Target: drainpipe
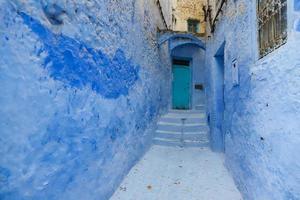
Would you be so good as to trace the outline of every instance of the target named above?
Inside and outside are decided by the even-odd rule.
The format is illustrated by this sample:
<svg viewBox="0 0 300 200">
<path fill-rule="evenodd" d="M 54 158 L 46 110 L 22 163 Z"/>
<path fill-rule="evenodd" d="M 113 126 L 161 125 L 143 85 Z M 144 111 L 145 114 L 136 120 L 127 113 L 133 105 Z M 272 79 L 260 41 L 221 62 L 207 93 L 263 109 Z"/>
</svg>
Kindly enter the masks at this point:
<svg viewBox="0 0 300 200">
<path fill-rule="evenodd" d="M 223 7 L 226 2 L 226 0 L 222 0 L 222 1 L 219 7 L 218 8 L 217 12 L 213 21 L 211 29 L 212 33 L 215 31 L 216 22 L 217 22 L 219 14 L 222 12 Z"/>
<path fill-rule="evenodd" d="M 205 12 L 205 20 L 209 22 L 211 32 L 212 34 L 215 30 L 216 24 L 218 20 L 218 18 L 222 11 L 223 7 L 226 2 L 226 0 L 222 0 L 218 7 L 218 9 L 216 13 L 214 18 L 212 20 L 212 11 L 211 7 L 212 7 L 210 4 L 210 0 L 207 0 L 207 8 L 203 8 L 203 9 Z"/>
<path fill-rule="evenodd" d="M 160 13 L 161 16 L 166 29 L 167 30 L 169 30 L 165 17 L 163 11 L 160 1 L 161 0 L 157 0 L 156 3 L 159 9 Z"/>
</svg>

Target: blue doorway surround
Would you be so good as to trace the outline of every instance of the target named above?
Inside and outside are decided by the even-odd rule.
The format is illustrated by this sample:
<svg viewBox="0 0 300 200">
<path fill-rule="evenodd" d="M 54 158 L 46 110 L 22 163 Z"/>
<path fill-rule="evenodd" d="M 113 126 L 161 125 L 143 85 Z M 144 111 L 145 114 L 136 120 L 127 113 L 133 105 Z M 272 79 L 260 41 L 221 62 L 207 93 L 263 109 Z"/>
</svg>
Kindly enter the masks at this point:
<svg viewBox="0 0 300 200">
<path fill-rule="evenodd" d="M 195 45 L 204 50 L 206 50 L 206 48 L 205 44 L 201 39 L 190 33 L 178 33 L 170 31 L 169 32 L 167 31 L 160 35 L 158 41 L 158 45 L 160 46 L 167 42 L 169 42 L 169 49 L 170 53 L 176 48 L 183 45 Z"/>
<path fill-rule="evenodd" d="M 159 47 L 163 46 L 168 48 L 171 60 L 172 63 L 174 59 L 181 60 L 190 60 L 189 67 L 189 73 L 185 73 L 190 75 L 189 92 L 190 92 L 189 99 L 189 106 L 184 105 L 183 109 L 194 109 L 196 106 L 202 104 L 198 102 L 205 101 L 205 89 L 204 84 L 205 86 L 203 75 L 204 77 L 205 65 L 205 49 L 206 51 L 205 43 L 202 39 L 195 35 L 191 33 L 184 33 L 168 31 L 161 31 L 158 40 Z M 172 94 L 171 101 L 171 108 L 177 108 L 173 104 L 174 100 Z M 174 71 L 172 67 L 172 74 Z M 171 92 L 173 94 L 173 88 Z M 171 83 L 174 87 L 173 82 Z M 183 71 L 187 71 L 187 69 Z"/>
<path fill-rule="evenodd" d="M 225 42 L 223 42 L 220 46 L 215 54 L 214 58 L 215 60 L 215 70 L 214 78 L 215 76 L 214 101 L 214 109 L 212 110 L 211 117 L 211 125 L 210 123 L 211 131 L 211 144 L 213 149 L 217 151 L 225 151 L 225 144 L 224 146 L 225 140 L 224 119 L 225 104 L 224 93 L 225 95 L 224 75 L 225 71 L 224 60 L 224 56 Z"/>
</svg>

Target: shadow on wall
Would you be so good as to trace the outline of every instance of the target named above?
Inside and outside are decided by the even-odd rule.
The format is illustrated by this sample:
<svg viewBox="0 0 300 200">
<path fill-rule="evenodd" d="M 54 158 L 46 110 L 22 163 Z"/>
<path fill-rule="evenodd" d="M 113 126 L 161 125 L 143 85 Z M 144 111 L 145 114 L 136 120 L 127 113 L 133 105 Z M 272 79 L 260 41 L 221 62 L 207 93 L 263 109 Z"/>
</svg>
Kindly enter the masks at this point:
<svg viewBox="0 0 300 200">
<path fill-rule="evenodd" d="M 224 41 L 217 51 L 214 57 L 215 61 L 215 82 L 214 95 L 213 93 L 214 99 L 214 109 L 211 114 L 212 116 L 210 120 L 211 122 L 210 126 L 211 128 L 211 145 L 213 150 L 218 151 L 224 151 L 224 146 L 225 137 L 224 139 L 225 131 L 224 129 L 223 131 L 224 112 L 225 108 L 224 93 L 225 88 L 224 81 L 224 68 L 225 70 L 224 61 L 224 53 L 225 43 Z"/>
<path fill-rule="evenodd" d="M 59 6 L 55 4 L 45 4 L 47 5 L 43 5 L 43 10 L 45 15 L 49 21 L 52 25 L 61 25 L 63 24 L 63 20 L 62 18 L 66 11 L 64 10 Z"/>
</svg>

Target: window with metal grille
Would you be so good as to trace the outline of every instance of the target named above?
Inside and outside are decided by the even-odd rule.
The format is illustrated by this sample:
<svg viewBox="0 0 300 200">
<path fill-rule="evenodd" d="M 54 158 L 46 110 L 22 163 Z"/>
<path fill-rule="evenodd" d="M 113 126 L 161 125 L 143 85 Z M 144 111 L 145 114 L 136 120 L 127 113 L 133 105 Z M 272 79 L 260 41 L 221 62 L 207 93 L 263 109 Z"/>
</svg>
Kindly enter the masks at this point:
<svg viewBox="0 0 300 200">
<path fill-rule="evenodd" d="M 286 43 L 287 37 L 287 0 L 258 0 L 258 4 L 257 11 L 258 15 L 259 49 L 259 53 L 261 58 Z"/>
<path fill-rule="evenodd" d="M 199 33 L 200 31 L 200 21 L 198 20 L 190 19 L 187 21 L 188 25 L 188 32 Z"/>
</svg>

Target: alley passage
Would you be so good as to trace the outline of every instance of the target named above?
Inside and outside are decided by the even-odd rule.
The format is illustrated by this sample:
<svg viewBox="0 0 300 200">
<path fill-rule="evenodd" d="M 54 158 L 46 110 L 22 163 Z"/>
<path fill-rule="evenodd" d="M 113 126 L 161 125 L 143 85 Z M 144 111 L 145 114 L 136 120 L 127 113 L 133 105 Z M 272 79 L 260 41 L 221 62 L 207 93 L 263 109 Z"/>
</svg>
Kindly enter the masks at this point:
<svg viewBox="0 0 300 200">
<path fill-rule="evenodd" d="M 208 130 L 205 120 L 205 114 L 200 110 L 194 111 L 173 111 L 162 117 L 159 123 L 154 140 L 154 144 L 141 160 L 129 173 L 111 199 L 112 200 L 240 200 L 242 198 L 231 177 L 224 166 L 224 158 L 222 154 L 214 153 L 209 149 L 207 136 Z"/>
</svg>

